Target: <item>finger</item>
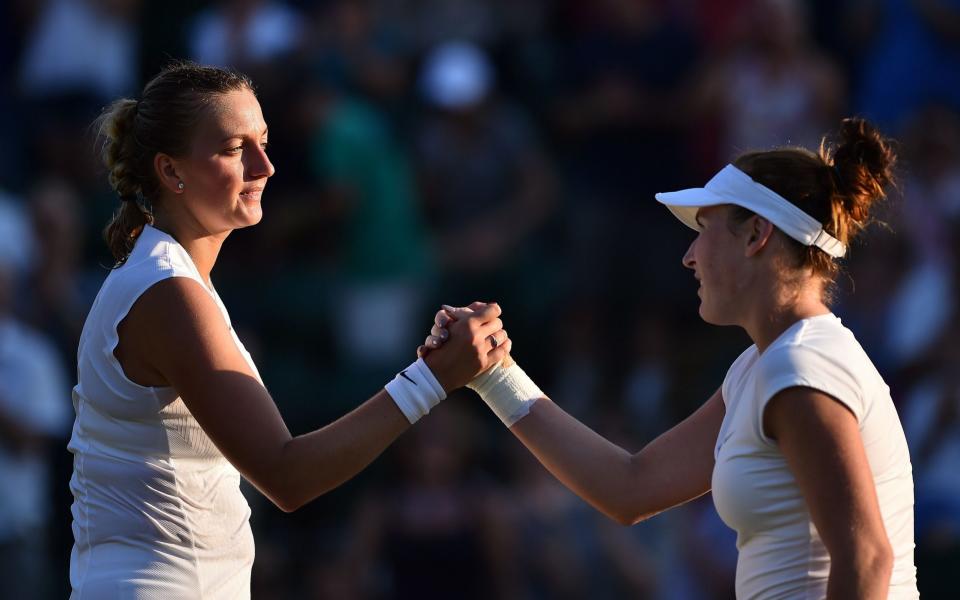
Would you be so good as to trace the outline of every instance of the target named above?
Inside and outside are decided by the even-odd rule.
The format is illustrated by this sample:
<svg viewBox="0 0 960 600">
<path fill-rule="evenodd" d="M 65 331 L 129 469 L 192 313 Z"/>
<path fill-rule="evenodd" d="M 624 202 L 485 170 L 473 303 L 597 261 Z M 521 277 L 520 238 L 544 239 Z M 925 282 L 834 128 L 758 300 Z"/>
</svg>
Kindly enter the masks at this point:
<svg viewBox="0 0 960 600">
<path fill-rule="evenodd" d="M 476 329 L 476 334 L 485 337 L 503 329 L 503 322 L 498 317 L 492 320 L 483 324 Z"/>
<path fill-rule="evenodd" d="M 488 303 L 477 301 L 471 303 L 468 307 L 470 309 L 474 311 L 477 311 L 482 309 L 486 307 L 489 303 Z"/>
<path fill-rule="evenodd" d="M 472 313 L 469 317 L 472 320 L 477 320 L 483 323 L 485 323 L 500 316 L 502 311 L 497 303 L 490 303 L 483 308 Z"/>
<path fill-rule="evenodd" d="M 487 340 L 491 346 L 491 351 L 496 349 L 503 344 L 509 339 L 506 330 L 501 329 L 487 336 Z"/>
<path fill-rule="evenodd" d="M 422 345 L 417 348 L 417 349 L 416 353 L 418 358 L 422 358 L 428 355 L 431 349 L 426 346 L 427 345 Z"/>
<path fill-rule="evenodd" d="M 455 315 L 450 314 L 447 310 L 442 309 L 435 314 L 434 323 L 440 327 L 444 327 L 450 323 L 457 320 Z"/>
<path fill-rule="evenodd" d="M 430 335 L 425 339 L 424 344 L 427 348 L 432 349 L 436 349 L 443 345 L 444 340 L 441 339 L 434 335 Z"/>
<path fill-rule="evenodd" d="M 487 359 L 490 364 L 503 363 L 508 360 L 509 354 L 512 347 L 512 341 L 509 339 L 499 346 L 487 354 Z"/>
<path fill-rule="evenodd" d="M 508 368 L 514 365 L 515 363 L 511 353 L 513 343 L 512 339 L 508 339 L 500 348 L 506 348 L 506 357 L 501 360 L 501 366 L 504 368 Z"/>
<path fill-rule="evenodd" d="M 430 336 L 438 339 L 441 343 L 446 341 L 449 337 L 449 330 L 434 325 L 431 329 Z"/>
</svg>

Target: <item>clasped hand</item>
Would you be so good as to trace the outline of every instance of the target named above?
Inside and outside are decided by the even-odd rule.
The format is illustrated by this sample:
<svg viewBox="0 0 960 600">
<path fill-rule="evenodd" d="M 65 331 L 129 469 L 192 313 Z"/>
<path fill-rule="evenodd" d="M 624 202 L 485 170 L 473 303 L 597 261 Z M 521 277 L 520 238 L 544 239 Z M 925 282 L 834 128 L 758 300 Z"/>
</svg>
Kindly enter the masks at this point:
<svg viewBox="0 0 960 600">
<path fill-rule="evenodd" d="M 477 376 L 499 363 L 509 366 L 512 362 L 510 355 L 512 344 L 500 318 L 501 310 L 498 304 L 475 302 L 466 307 L 453 307 L 445 305 L 436 313 L 433 325 L 424 343 L 417 350 L 418 356 L 423 358 L 446 392 L 467 384 Z"/>
</svg>

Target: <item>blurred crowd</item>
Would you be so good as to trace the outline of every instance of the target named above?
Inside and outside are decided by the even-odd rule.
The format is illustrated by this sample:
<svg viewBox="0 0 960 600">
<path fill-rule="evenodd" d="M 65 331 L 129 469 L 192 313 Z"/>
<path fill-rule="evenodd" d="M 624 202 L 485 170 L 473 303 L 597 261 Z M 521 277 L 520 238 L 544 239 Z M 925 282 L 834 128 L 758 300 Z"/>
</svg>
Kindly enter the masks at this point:
<svg viewBox="0 0 960 600">
<path fill-rule="evenodd" d="M 113 263 L 99 233 L 119 202 L 107 186 L 88 125 L 111 99 L 135 94 L 168 60 L 179 58 L 238 68 L 253 77 L 270 131 L 270 154 L 277 170 L 264 195 L 264 221 L 232 235 L 212 276 L 290 429 L 299 434 L 336 418 L 374 393 L 411 359 L 440 304 L 498 301 L 519 362 L 558 404 L 632 452 L 687 415 L 720 385 L 726 369 L 750 341 L 741 331 L 707 326 L 697 316 L 696 282 L 679 261 L 694 236 L 653 200 L 654 192 L 699 185 L 740 152 L 788 144 L 812 147 L 846 115 L 863 114 L 899 141 L 902 178 L 875 225 L 853 248 L 838 285 L 835 311 L 856 334 L 889 383 L 910 443 L 916 487 L 916 533 L 920 591 L 926 599 L 950 597 L 960 556 L 960 317 L 955 299 L 960 280 L 960 1 L 951 0 L 236 0 L 7 0 L 0 13 L 0 272 L 0 597 L 64 598 L 68 589 L 71 396 L 78 338 L 88 307 Z M 458 392 L 412 429 L 365 474 L 296 513 L 285 515 L 249 488 L 257 550 L 253 598 L 732 599 L 735 536 L 718 518 L 708 496 L 628 529 L 607 521 L 549 476 L 470 392 Z"/>
</svg>

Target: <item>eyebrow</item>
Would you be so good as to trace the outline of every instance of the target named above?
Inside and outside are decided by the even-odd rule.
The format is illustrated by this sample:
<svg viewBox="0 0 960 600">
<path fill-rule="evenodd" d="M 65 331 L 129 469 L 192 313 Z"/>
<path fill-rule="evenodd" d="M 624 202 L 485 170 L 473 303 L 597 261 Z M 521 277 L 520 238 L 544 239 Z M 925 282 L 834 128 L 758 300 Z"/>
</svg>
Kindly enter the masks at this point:
<svg viewBox="0 0 960 600">
<path fill-rule="evenodd" d="M 237 134 L 229 135 L 221 140 L 221 144 L 231 140 L 235 139 L 244 138 L 246 134 L 238 133 Z M 261 137 L 267 136 L 269 131 L 269 127 L 265 127 L 263 131 L 260 136 Z"/>
</svg>

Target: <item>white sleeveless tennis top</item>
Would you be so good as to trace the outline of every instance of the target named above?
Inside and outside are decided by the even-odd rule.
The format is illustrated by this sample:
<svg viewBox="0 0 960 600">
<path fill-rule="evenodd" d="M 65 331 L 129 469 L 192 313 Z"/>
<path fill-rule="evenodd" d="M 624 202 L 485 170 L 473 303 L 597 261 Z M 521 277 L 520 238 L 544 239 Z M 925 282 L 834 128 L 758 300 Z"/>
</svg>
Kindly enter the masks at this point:
<svg viewBox="0 0 960 600">
<path fill-rule="evenodd" d="M 95 300 L 82 331 L 78 356 L 78 383 L 72 392 L 76 419 L 68 448 L 74 455 L 74 470 L 70 485 L 74 498 L 72 507 L 74 543 L 70 564 L 71 600 L 132 600 L 241 599 L 250 598 L 250 574 L 255 553 L 249 522 L 250 509 L 239 488 L 240 475 L 209 439 L 172 387 L 145 387 L 128 380 L 113 353 L 118 341 L 117 327 L 139 296 L 156 283 L 170 277 L 189 277 L 207 288 L 229 324 L 230 319 L 217 293 L 206 286 L 186 250 L 168 234 L 146 225 L 126 263 L 109 274 Z M 259 379 L 251 359 L 234 332 L 234 340 Z"/>
<path fill-rule="evenodd" d="M 854 336 L 837 317 L 830 313 L 798 321 L 778 337 L 762 354 L 752 345 L 731 365 L 722 387 L 726 411 L 715 448 L 715 465 L 712 481 L 713 500 L 720 517 L 737 532 L 738 561 L 736 575 L 737 600 L 821 600 L 825 597 L 830 570 L 830 556 L 814 524 L 798 484 L 777 442 L 763 432 L 763 413 L 770 400 L 781 391 L 798 385 L 826 392 L 850 410 L 855 416 L 875 485 L 880 511 L 895 559 L 888 594 L 889 600 L 915 600 L 919 598 L 914 561 L 914 502 L 912 470 L 907 444 L 889 389 Z"/>
</svg>

